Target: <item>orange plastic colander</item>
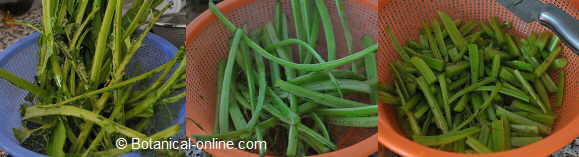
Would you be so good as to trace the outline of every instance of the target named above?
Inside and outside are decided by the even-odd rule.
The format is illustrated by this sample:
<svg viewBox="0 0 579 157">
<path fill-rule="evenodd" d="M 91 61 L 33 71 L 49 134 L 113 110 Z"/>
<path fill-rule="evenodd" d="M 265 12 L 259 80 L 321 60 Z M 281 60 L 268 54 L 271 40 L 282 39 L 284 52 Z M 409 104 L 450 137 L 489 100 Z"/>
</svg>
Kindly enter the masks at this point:
<svg viewBox="0 0 579 157">
<path fill-rule="evenodd" d="M 550 31 L 536 22 L 529 24 L 523 22 L 494 0 L 439 0 L 435 1 L 413 0 L 394 0 L 390 1 L 380 1 L 379 20 L 380 26 L 380 47 L 378 59 L 380 79 L 384 82 L 390 82 L 390 70 L 387 65 L 391 61 L 398 59 L 397 54 L 387 37 L 386 28 L 391 27 L 401 42 L 418 39 L 422 22 L 429 21 L 438 17 L 435 11 L 444 11 L 454 18 L 462 19 L 463 21 L 470 20 L 486 21 L 491 17 L 497 17 L 501 20 L 511 22 L 514 28 L 510 30 L 519 35 L 525 36 L 531 33 Z M 396 113 L 392 105 L 382 104 L 379 109 L 379 142 L 389 149 L 403 156 L 453 157 L 458 156 L 547 156 L 569 143 L 579 135 L 579 58 L 566 46 L 561 54 L 568 59 L 568 65 L 563 69 L 566 75 L 564 105 L 557 111 L 559 115 L 555 123 L 552 134 L 540 141 L 523 147 L 502 152 L 480 155 L 470 155 L 443 151 L 418 144 L 405 137 L 396 122 Z M 552 3 L 566 11 L 576 18 L 579 16 L 579 11 L 571 5 L 571 1 L 557 0 L 545 0 L 546 3 Z"/>
<path fill-rule="evenodd" d="M 218 62 L 226 58 L 231 34 L 211 12 L 205 11 L 187 26 L 186 46 L 188 63 L 187 68 L 187 95 L 186 99 L 188 120 L 186 122 L 186 136 L 212 134 L 215 121 L 215 108 L 217 93 L 217 70 Z M 277 0 L 225 0 L 217 5 L 226 17 L 239 27 L 244 27 L 248 33 L 272 21 Z M 362 133 L 355 129 L 333 129 L 332 138 L 338 146 L 336 151 L 318 155 L 319 156 L 367 156 L 378 150 L 376 131 Z M 378 38 L 378 0 L 346 0 L 344 4 L 352 32 L 353 39 L 361 39 L 364 34 Z M 326 0 L 334 26 L 338 48 L 338 56 L 346 55 L 345 43 L 337 15 L 334 0 Z M 240 150 L 205 150 L 213 155 L 218 156 L 236 157 L 247 156 L 257 156 L 257 154 Z M 289 0 L 281 0 L 284 12 L 291 17 Z M 360 40 L 354 40 L 354 48 L 360 50 L 362 45 Z M 196 122 L 200 126 L 194 125 L 192 121 Z M 294 27 L 290 22 L 289 26 Z M 326 43 L 322 39 L 321 43 Z M 325 51 L 320 48 L 320 52 Z"/>
</svg>

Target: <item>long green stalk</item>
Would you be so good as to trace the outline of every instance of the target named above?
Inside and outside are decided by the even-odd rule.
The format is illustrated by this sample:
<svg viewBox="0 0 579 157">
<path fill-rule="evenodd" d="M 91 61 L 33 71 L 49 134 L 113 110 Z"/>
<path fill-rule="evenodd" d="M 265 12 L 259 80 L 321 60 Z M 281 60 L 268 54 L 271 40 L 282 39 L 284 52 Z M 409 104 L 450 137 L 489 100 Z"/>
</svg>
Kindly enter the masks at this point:
<svg viewBox="0 0 579 157">
<path fill-rule="evenodd" d="M 330 16 L 327 8 L 324 2 L 324 0 L 314 0 L 317 8 L 319 16 L 321 16 L 322 28 L 323 26 L 325 37 L 326 35 L 326 42 L 328 58 L 328 61 L 332 61 L 336 59 L 336 46 L 333 28 L 333 26 L 330 20 Z"/>
<path fill-rule="evenodd" d="M 48 96 L 48 91 L 44 90 L 44 89 L 37 86 L 25 80 L 21 79 L 17 76 L 16 76 L 9 72 L 3 69 L 0 69 L 0 78 L 1 78 L 9 82 L 19 88 L 25 89 L 26 90 L 37 96 L 44 97 Z"/>
<path fill-rule="evenodd" d="M 101 70 L 104 58 L 107 52 L 108 48 L 109 47 L 105 45 L 109 37 L 109 33 L 112 21 L 116 7 L 117 0 L 110 0 L 112 1 L 108 1 L 105 14 L 104 15 L 100 29 L 97 39 L 95 48 L 95 54 L 92 61 L 92 64 L 90 72 L 90 79 L 95 85 L 99 83 L 99 78 L 101 74 Z"/>
</svg>

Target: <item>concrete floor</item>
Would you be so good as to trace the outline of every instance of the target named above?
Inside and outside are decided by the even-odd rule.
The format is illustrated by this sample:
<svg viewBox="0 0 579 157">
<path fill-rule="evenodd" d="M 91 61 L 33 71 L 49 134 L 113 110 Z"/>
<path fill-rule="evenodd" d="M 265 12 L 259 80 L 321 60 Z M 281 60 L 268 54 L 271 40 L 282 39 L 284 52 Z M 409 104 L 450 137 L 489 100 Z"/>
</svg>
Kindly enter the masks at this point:
<svg viewBox="0 0 579 157">
<path fill-rule="evenodd" d="M 36 31 L 28 27 L 19 25 L 9 25 L 1 21 L 0 22 L 0 52 L 10 45 L 11 44 L 15 42 L 19 39 L 32 33 Z M 25 14 L 21 16 L 15 17 L 15 20 L 22 21 L 26 21 L 31 23 L 38 24 L 40 23 L 41 15 L 40 16 L 41 11 L 42 10 L 38 8 L 34 8 Z M 0 14 L 0 19 L 4 17 L 4 16 L 6 16 L 1 13 Z"/>
<path fill-rule="evenodd" d="M 28 27 L 17 25 L 8 25 L 0 20 L 0 52 L 19 39 L 32 33 L 36 31 Z M 160 19 L 159 22 L 179 24 L 185 25 L 191 22 L 199 13 L 204 11 L 199 8 L 207 8 L 203 6 L 193 6 L 191 7 L 187 7 L 182 10 L 182 13 L 178 13 L 177 15 L 165 16 Z M 158 26 L 155 26 L 152 31 L 154 33 L 164 38 L 172 43 L 177 47 L 183 46 L 185 39 L 185 28 L 174 28 Z M 35 24 L 40 24 L 41 14 L 41 5 L 38 0 L 33 5 L 32 9 L 25 14 L 20 16 L 15 17 L 15 20 L 29 22 Z M 0 12 L 0 19 L 2 19 L 5 15 Z"/>
</svg>

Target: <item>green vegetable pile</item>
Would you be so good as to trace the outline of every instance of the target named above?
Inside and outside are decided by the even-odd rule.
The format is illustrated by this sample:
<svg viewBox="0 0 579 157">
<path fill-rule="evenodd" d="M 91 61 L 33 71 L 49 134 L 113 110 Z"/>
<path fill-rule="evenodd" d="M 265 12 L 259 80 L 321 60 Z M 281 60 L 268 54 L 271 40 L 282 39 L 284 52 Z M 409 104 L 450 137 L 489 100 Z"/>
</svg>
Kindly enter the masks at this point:
<svg viewBox="0 0 579 157">
<path fill-rule="evenodd" d="M 328 130 L 330 125 L 339 126 L 372 128 L 377 126 L 376 88 L 377 78 L 375 57 L 378 47 L 370 37 L 363 37 L 364 49 L 353 53 L 352 37 L 345 16 L 341 0 L 335 2 L 346 39 L 349 56 L 336 58 L 336 40 L 330 14 L 324 0 L 290 0 L 295 33 L 295 38 L 290 37 L 288 21 L 279 1 L 275 8 L 273 21 L 258 29 L 249 33 L 230 22 L 216 7 L 214 3 L 210 1 L 210 9 L 233 35 L 227 59 L 219 65 L 217 118 L 215 135 L 196 137 L 202 140 L 214 137 L 224 139 L 254 139 L 268 141 L 268 146 L 284 146 L 280 151 L 272 148 L 258 150 L 261 156 L 269 151 L 276 155 L 297 156 L 329 152 L 337 149 Z M 318 37 L 324 31 L 327 54 L 325 60 L 315 48 L 319 48 Z M 354 94 L 371 99 L 369 105 L 346 97 Z M 344 68 L 338 68 L 348 64 L 352 66 Z M 291 45 L 298 51 L 293 53 Z"/>
<path fill-rule="evenodd" d="M 443 12 L 437 12 L 440 18 L 424 24 L 419 41 L 407 41 L 406 46 L 401 46 L 390 28 L 386 31 L 400 59 L 389 64 L 394 76 L 393 83 L 382 86 L 378 98 L 383 103 L 396 105 L 400 124 L 409 137 L 418 143 L 447 151 L 467 153 L 483 153 L 498 152 L 524 146 L 537 141 L 550 134 L 556 115 L 552 110 L 562 105 L 565 78 L 564 71 L 559 69 L 566 65 L 566 59 L 559 56 L 562 48 L 557 37 L 546 33 L 533 34 L 525 38 L 520 38 L 508 32 L 511 26 L 506 23 L 501 24 L 495 17 L 486 22 L 452 20 L 450 16 Z M 558 82 L 553 80 L 548 71 L 559 71 Z M 550 101 L 549 97 L 554 97 L 554 101 Z"/>
<path fill-rule="evenodd" d="M 168 62 L 149 71 L 143 71 L 139 64 L 131 62 L 153 25 L 170 5 L 164 6 L 163 10 L 154 9 L 163 1 L 159 0 L 134 0 L 131 6 L 123 15 L 123 0 L 94 0 L 42 0 L 42 28 L 36 28 L 40 33 L 36 82 L 30 83 L 0 68 L 0 77 L 18 87 L 30 92 L 28 99 L 33 105 L 26 104 L 22 105 L 23 128 L 14 130 L 16 136 L 28 149 L 51 156 L 111 156 L 131 151 L 130 147 L 126 149 L 117 149 L 112 142 L 118 138 L 140 138 L 144 140 L 151 138 L 166 138 L 176 135 L 180 129 L 180 125 L 175 125 L 154 134 L 155 126 L 151 126 L 151 117 L 165 104 L 171 104 L 183 99 L 184 95 L 186 62 L 183 48 Z M 134 71 L 137 75 L 129 75 L 127 71 Z M 140 26 L 144 26 L 144 30 L 136 31 Z"/>
</svg>

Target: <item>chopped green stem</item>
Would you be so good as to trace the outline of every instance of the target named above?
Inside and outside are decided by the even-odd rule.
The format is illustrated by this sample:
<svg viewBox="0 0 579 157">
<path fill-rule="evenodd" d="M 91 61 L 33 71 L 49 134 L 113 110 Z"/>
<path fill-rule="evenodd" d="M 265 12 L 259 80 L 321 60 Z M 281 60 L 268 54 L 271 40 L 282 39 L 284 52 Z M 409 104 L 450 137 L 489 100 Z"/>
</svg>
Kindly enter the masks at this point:
<svg viewBox="0 0 579 157">
<path fill-rule="evenodd" d="M 417 57 L 412 57 L 410 60 L 412 63 L 425 79 L 429 85 L 430 84 L 436 82 L 437 79 L 433 72 L 423 60 Z"/>
<path fill-rule="evenodd" d="M 476 112 L 469 116 L 466 120 L 461 123 L 457 127 L 453 128 L 453 131 L 459 130 L 467 125 L 473 120 L 477 117 L 478 117 L 480 113 L 486 111 L 484 110 L 490 106 L 493 99 L 495 98 L 502 87 L 503 86 L 499 83 L 497 83 L 497 84 L 493 90 L 492 89 L 491 95 L 487 100 L 486 98 L 484 102 Z"/>
<path fill-rule="evenodd" d="M 505 109 L 499 106 L 495 106 L 497 111 L 498 116 L 499 115 L 503 115 L 507 116 L 508 119 L 514 123 L 519 124 L 529 125 L 533 126 L 537 126 L 542 134 L 547 134 L 551 132 L 551 128 L 547 126 L 537 122 L 524 117 L 516 114 Z"/>
<path fill-rule="evenodd" d="M 477 45 L 473 44 L 469 44 L 468 46 L 469 54 L 470 66 L 470 70 L 471 82 L 477 82 L 479 78 L 480 74 L 479 70 L 480 70 L 479 66 L 481 63 L 480 56 Z"/>
<path fill-rule="evenodd" d="M 470 147 L 476 151 L 480 153 L 491 153 L 492 151 L 491 149 L 486 146 L 476 139 L 474 138 L 468 137 L 466 141 L 466 144 Z"/>
<path fill-rule="evenodd" d="M 394 34 L 394 33 L 390 27 L 389 26 L 386 30 L 388 37 L 393 45 L 396 51 L 400 57 L 403 61 L 409 61 L 410 59 L 409 55 L 408 55 L 399 43 L 398 40 Z"/>
<path fill-rule="evenodd" d="M 437 42 L 434 38 L 432 34 L 432 31 L 429 25 L 425 23 L 423 25 L 425 35 L 426 33 L 426 38 L 429 44 L 430 49 L 432 52 L 435 58 L 439 59 L 443 59 L 443 58 L 438 47 Z"/>
<path fill-rule="evenodd" d="M 530 100 L 529 96 L 526 94 L 519 91 L 507 88 L 501 88 L 499 91 L 500 93 L 511 96 L 518 99 L 522 100 L 526 102 L 529 102 Z M 481 86 L 477 88 L 476 87 L 475 91 L 491 91 L 496 88 L 493 86 Z"/>
<path fill-rule="evenodd" d="M 451 132 L 436 136 L 412 136 L 412 139 L 418 143 L 429 146 L 437 146 L 451 143 L 459 140 L 464 139 L 479 132 L 480 128 L 476 127 L 472 127 L 463 130 L 452 132 Z"/>
<path fill-rule="evenodd" d="M 458 29 L 456 25 L 448 14 L 439 11 L 438 14 L 441 19 L 442 23 L 444 26 L 454 44 L 455 45 L 460 49 L 466 48 L 467 44 L 464 39 L 464 38 Z"/>
<path fill-rule="evenodd" d="M 490 77 L 488 77 L 482 80 L 472 84 L 469 86 L 468 86 L 457 92 L 452 96 L 450 98 L 448 103 L 451 103 L 459 98 L 464 95 L 480 87 L 481 86 L 485 85 L 494 81 L 495 81 L 495 79 Z"/>
<path fill-rule="evenodd" d="M 423 77 L 419 77 L 416 81 L 418 84 L 423 93 L 426 98 L 431 110 L 434 115 L 434 119 L 437 126 L 440 129 L 445 133 L 449 132 L 448 131 L 448 126 L 441 111 L 437 101 L 432 94 L 430 90 L 430 88 Z"/>
<path fill-rule="evenodd" d="M 439 83 L 443 102 L 443 106 L 447 122 L 450 126 L 452 123 L 451 116 L 451 112 L 450 105 L 448 102 L 448 95 L 447 82 L 446 78 L 444 74 L 442 74 L 438 76 L 438 79 Z"/>
<path fill-rule="evenodd" d="M 558 91 L 557 89 L 555 100 L 554 107 L 560 107 L 563 103 L 563 101 L 565 93 L 565 72 L 564 70 L 560 70 L 558 74 L 558 85 L 557 83 Z"/>
<path fill-rule="evenodd" d="M 539 141 L 543 139 L 542 137 L 512 137 L 511 140 L 512 145 L 516 147 L 520 147 L 528 145 Z"/>
<path fill-rule="evenodd" d="M 548 69 L 556 58 L 560 53 L 562 50 L 562 48 L 561 47 L 557 47 L 552 51 L 551 51 L 549 55 L 542 64 L 541 64 L 535 69 L 534 73 L 536 76 L 540 76 L 548 70 Z"/>
<path fill-rule="evenodd" d="M 526 81 L 518 70 L 514 70 L 514 73 L 516 77 L 526 90 L 527 92 L 531 97 L 533 101 L 539 105 L 543 111 L 544 113 L 548 113 L 550 109 L 549 106 L 547 106 L 541 101 L 539 97 L 535 92 L 530 84 Z"/>
</svg>

